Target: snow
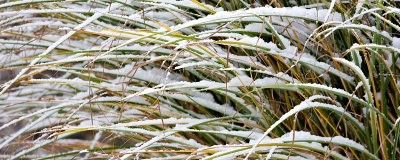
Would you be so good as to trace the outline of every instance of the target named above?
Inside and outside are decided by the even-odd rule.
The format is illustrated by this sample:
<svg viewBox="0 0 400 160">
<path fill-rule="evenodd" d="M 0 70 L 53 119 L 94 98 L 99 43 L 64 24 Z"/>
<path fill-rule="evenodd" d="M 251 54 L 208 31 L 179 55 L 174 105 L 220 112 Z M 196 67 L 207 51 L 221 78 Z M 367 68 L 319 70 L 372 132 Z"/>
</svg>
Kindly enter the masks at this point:
<svg viewBox="0 0 400 160">
<path fill-rule="evenodd" d="M 191 67 L 198 66 L 211 66 L 219 68 L 223 68 L 224 66 L 218 63 L 217 63 L 210 61 L 199 61 L 201 62 L 197 62 L 185 63 L 176 67 L 175 68 L 175 69 L 179 69 Z"/>
<path fill-rule="evenodd" d="M 261 87 L 279 84 L 285 84 L 285 82 L 280 80 L 276 78 L 267 77 L 260 79 L 253 80 L 253 79 L 245 75 L 239 75 L 239 76 L 232 78 L 227 84 L 223 83 L 214 82 L 206 81 L 195 82 L 184 86 L 189 87 L 203 87 L 207 86 L 209 90 L 210 89 L 220 88 L 231 87 L 239 87 L 246 86 L 253 87 L 251 86 L 257 87 Z"/>
<path fill-rule="evenodd" d="M 261 33 L 270 33 L 265 29 L 266 25 L 261 23 L 252 23 L 250 24 L 245 26 L 245 30 L 248 31 L 256 32 Z"/>
<path fill-rule="evenodd" d="M 166 4 L 174 5 L 184 7 L 186 7 L 198 10 L 206 11 L 210 9 L 212 10 L 216 10 L 213 6 L 206 4 L 203 3 L 204 6 L 208 8 L 201 7 L 203 6 L 198 5 L 192 1 L 190 0 L 179 0 L 181 1 L 173 0 L 153 0 L 151 1 L 161 3 L 161 6 L 164 6 Z"/>
<path fill-rule="evenodd" d="M 55 113 L 54 117 L 49 117 L 39 122 L 34 125 L 32 125 L 28 130 L 30 131 L 34 131 L 44 128 L 50 127 L 55 125 L 64 123 L 68 121 L 67 119 L 63 118 L 61 118 L 63 116 L 56 114 Z M 59 118 L 55 118 L 55 117 L 59 117 Z"/>
<path fill-rule="evenodd" d="M 207 38 L 214 37 L 223 37 L 239 39 L 243 37 L 243 35 L 242 34 L 238 34 L 241 32 L 245 32 L 247 30 L 242 29 L 238 28 L 240 29 L 212 29 L 203 31 L 193 35 L 197 35 L 201 39 Z M 270 32 L 263 32 L 268 34 Z M 238 33 L 236 32 L 240 32 Z"/>
<path fill-rule="evenodd" d="M 250 143 L 215 146 L 218 153 L 211 156 L 215 156 L 260 143 L 291 143 L 324 150 L 340 158 L 346 158 L 324 145 L 331 144 L 354 148 L 358 151 L 369 154 L 365 146 L 345 137 L 322 137 L 303 131 L 293 131 L 277 138 L 268 137 L 271 131 L 291 116 L 308 109 L 319 108 L 342 114 L 354 126 L 364 129 L 364 125 L 343 108 L 339 102 L 335 102 L 335 95 L 342 96 L 360 103 L 363 112 L 368 112 L 366 107 L 372 107 L 369 81 L 360 68 L 362 63 L 361 48 L 374 48 L 383 49 L 384 58 L 390 59 L 400 53 L 400 38 L 391 36 L 386 32 L 370 26 L 341 22 L 347 18 L 338 13 L 331 13 L 336 1 L 332 0 L 329 10 L 301 7 L 285 8 L 275 8 L 268 6 L 228 12 L 210 5 L 202 6 L 191 0 L 152 0 L 152 2 L 126 2 L 137 7 L 143 7 L 144 16 L 122 3 L 115 2 L 106 8 L 97 8 L 108 4 L 102 2 L 94 4 L 93 11 L 86 8 L 72 9 L 82 3 L 90 7 L 88 2 L 64 2 L 59 6 L 48 2 L 49 8 L 60 7 L 64 9 L 29 9 L 20 11 L 9 9 L 0 13 L 0 17 L 7 17 L 0 24 L 7 26 L 6 30 L 14 32 L 34 32 L 40 26 L 46 26 L 55 31 L 54 35 L 43 35 L 41 40 L 31 41 L 27 38 L 16 41 L 12 39 L 0 40 L 2 52 L 19 47 L 24 51 L 10 56 L 0 55 L 7 62 L 4 67 L 27 66 L 12 80 L 2 85 L 0 96 L 0 105 L 8 108 L 0 115 L 7 115 L 7 121 L 0 129 L 4 130 L 13 125 L 25 120 L 30 122 L 9 136 L 0 140 L 0 149 L 29 131 L 66 122 L 73 116 L 76 120 L 62 128 L 67 130 L 87 128 L 102 132 L 102 130 L 142 134 L 152 139 L 120 152 L 125 160 L 135 152 L 140 152 L 152 147 L 176 145 L 184 149 L 190 148 L 201 149 L 209 147 L 190 138 L 179 136 L 176 132 L 193 132 L 210 134 L 222 139 L 228 134 L 227 142 L 233 137 L 250 140 Z M 306 48 L 304 53 L 287 39 L 298 34 L 300 43 L 305 41 L 320 24 L 315 22 L 325 22 L 332 25 L 327 31 L 331 33 L 336 29 L 360 29 L 380 34 L 388 40 L 385 45 L 365 44 L 361 45 L 355 44 L 347 51 L 352 51 L 352 59 L 359 59 L 358 63 L 339 58 L 334 58 L 353 70 L 363 82 L 357 84 L 356 89 L 362 86 L 367 95 L 365 100 L 357 95 L 339 88 L 330 87 L 330 81 L 326 84 L 304 83 L 280 70 L 273 68 L 259 59 L 257 54 L 269 54 L 283 59 L 289 66 L 296 64 L 302 70 L 312 69 L 326 80 L 335 75 L 353 84 L 354 77 L 336 69 L 331 61 L 325 61 Z M 257 122 L 246 118 L 238 119 L 246 123 L 246 127 L 228 122 L 216 122 L 223 118 L 206 119 L 209 115 L 202 115 L 201 111 L 188 109 L 183 104 L 198 106 L 225 116 L 241 116 L 247 114 L 256 117 L 262 117 L 260 113 L 275 109 L 267 102 L 259 102 L 261 108 L 257 108 L 247 98 L 254 93 L 243 94 L 243 87 L 275 88 L 301 92 L 301 89 L 313 89 L 331 94 L 331 97 L 316 95 L 310 97 L 279 118 L 274 124 L 258 123 L 269 129 L 265 130 L 251 126 Z M 288 157 L 286 147 L 271 146 L 248 149 L 217 158 L 221 159 L 230 158 L 256 151 L 267 151 L 270 158 L 276 157 L 300 159 L 317 158 L 306 154 Z M 197 74 L 193 67 L 213 68 L 213 72 L 220 75 L 226 74 L 228 82 L 186 78 L 187 74 Z M 74 25 L 68 21 L 63 21 L 57 18 L 51 19 L 29 18 L 35 13 L 66 14 L 75 13 L 82 23 Z M 87 79 L 69 78 L 83 75 L 90 70 L 96 73 L 109 74 L 113 76 L 101 83 L 91 82 Z M 46 70 L 67 73 L 57 78 L 39 79 L 25 78 L 25 75 Z M 107 108 L 107 113 L 100 115 L 90 115 L 88 111 L 79 110 L 89 102 L 97 104 L 100 109 Z M 250 55 L 236 55 L 227 51 L 228 46 L 251 49 Z M 103 22 L 97 19 L 106 16 L 125 23 L 124 28 Z M 259 32 L 282 40 L 283 46 L 255 36 Z M 66 108 L 74 110 L 67 119 L 60 119 L 57 111 Z M 24 3 L 28 4 L 33 0 L 23 0 L 0 4 L 0 8 Z M 86 68 L 88 61 L 102 60 L 108 65 L 96 64 L 94 68 Z M 120 112 L 119 105 L 113 106 L 109 102 L 133 103 Z M 355 8 L 357 13 L 363 11 L 364 0 L 360 0 Z M 148 111 L 162 111 L 161 117 L 149 116 Z M 148 26 L 143 30 L 133 30 L 129 27 L 133 24 L 137 26 Z M 190 15 L 191 10 L 186 10 L 185 6 L 203 11 Z M 21 155 L 41 146 L 35 145 L 15 156 Z M 232 21 L 242 21 L 245 26 L 236 27 Z M 166 126 L 158 130 L 151 130 L 147 126 Z M 270 27 L 257 17 L 259 15 L 270 22 Z M 164 61 L 172 62 L 171 67 L 166 71 Z M 36 140 L 43 145 L 55 140 Z M 222 94 L 229 101 L 225 103 L 219 101 Z M 214 28 L 219 23 L 226 23 L 221 29 Z M 84 36 L 70 39 L 78 32 Z M 93 93 L 100 96 L 89 101 Z M 382 92 L 377 91 L 377 98 L 381 99 Z M 119 113 L 126 121 L 118 121 Z M 164 139 L 174 143 L 158 143 Z M 184 40 L 186 36 L 192 36 L 193 40 Z M 84 52 L 70 54 L 69 51 L 82 51 Z M 24 15 L 20 17 L 11 17 L 13 14 Z M 69 53 L 56 52 L 57 48 Z M 35 34 L 24 33 L 28 38 Z M 389 65 L 400 62 L 387 61 Z M 14 85 L 22 78 L 21 85 Z M 48 0 L 35 0 L 35 2 L 43 2 Z M 341 57 L 337 52 L 333 57 Z M 162 104 L 154 104 L 155 99 Z M 200 16 L 205 18 L 192 20 Z M 398 117 L 394 125 L 400 121 Z M 79 153 L 87 153 L 86 149 Z M 36 45 L 43 48 L 38 50 Z M 105 36 L 97 39 L 101 34 Z M 27 112 L 17 113 L 23 110 Z"/>
<path fill-rule="evenodd" d="M 400 42 L 396 42 L 399 40 L 393 40 L 393 46 L 395 47 L 389 46 L 373 44 L 365 44 L 361 45 L 357 44 L 353 44 L 351 48 L 347 50 L 353 50 L 357 51 L 364 48 L 375 48 L 384 49 L 390 51 L 394 51 L 394 53 L 395 55 L 400 54 L 400 48 L 396 48 L 400 46 L 396 46 L 396 45 L 400 45 L 396 43 L 400 43 Z M 387 59 L 388 63 L 390 64 L 392 63 L 390 59 L 388 57 Z M 390 53 L 383 52 L 387 55 Z M 395 37 L 394 39 L 396 39 Z M 391 57 L 391 54 L 390 55 Z"/>
<path fill-rule="evenodd" d="M 392 41 L 394 41 L 392 43 L 394 48 L 396 48 L 400 49 L 400 38 L 398 37 L 393 37 Z"/>
<path fill-rule="evenodd" d="M 68 31 L 72 29 L 69 27 L 62 27 L 57 30 L 61 30 L 62 31 L 63 30 Z"/>
<path fill-rule="evenodd" d="M 363 71 L 355 64 L 342 58 L 332 58 L 335 60 L 343 64 L 344 64 L 349 67 L 358 75 L 361 80 L 363 84 L 364 89 L 367 95 L 366 101 L 367 99 L 368 103 L 373 104 L 374 102 L 373 98 L 372 97 L 371 87 L 369 81 L 365 76 Z"/>
<path fill-rule="evenodd" d="M 160 158 L 154 157 L 149 158 L 146 160 L 172 160 L 183 159 L 187 159 L 188 155 L 171 155 L 167 157 L 158 157 Z"/>
<path fill-rule="evenodd" d="M 226 135 L 239 137 L 244 138 L 253 139 L 257 139 L 263 135 L 260 133 L 255 132 L 251 131 L 239 131 L 221 130 L 202 130 L 188 129 L 182 128 L 184 129 L 176 129 L 176 131 L 187 132 L 195 132 L 208 133 L 221 134 Z"/>
<path fill-rule="evenodd" d="M 192 140 L 188 140 L 181 137 L 173 136 L 173 133 L 177 133 L 175 131 L 159 132 L 144 130 L 146 129 L 135 128 L 117 127 L 117 128 L 110 126 L 112 127 L 97 127 L 100 129 L 108 129 L 124 131 L 132 132 L 142 134 L 148 135 L 155 136 L 151 141 L 148 141 L 144 143 L 138 144 L 137 145 L 133 151 L 133 152 L 138 151 L 139 151 L 144 148 L 148 148 L 149 147 L 158 141 L 164 138 L 170 140 L 183 144 L 191 146 L 191 147 L 200 148 L 204 147 L 204 145 Z M 130 149 L 126 149 L 123 153 L 125 152 L 129 152 Z"/>
<path fill-rule="evenodd" d="M 104 69 L 93 69 L 91 70 L 97 71 L 101 73 L 107 73 L 111 74 L 120 75 L 124 77 L 131 78 L 139 79 L 140 80 L 150 82 L 157 84 L 168 83 L 184 80 L 183 76 L 179 74 L 175 73 L 169 74 L 165 70 L 157 68 L 150 68 L 146 70 L 133 66 L 133 64 L 129 64 L 119 69 L 114 70 Z M 102 55 L 106 57 L 108 56 L 106 55 Z M 130 79 L 125 79 L 128 80 Z"/>
<path fill-rule="evenodd" d="M 394 126 L 398 126 L 397 125 L 400 121 L 400 117 L 396 119 Z M 400 107 L 400 106 L 398 107 L 399 109 Z"/>
<path fill-rule="evenodd" d="M 259 18 L 255 18 L 255 15 L 264 16 L 273 16 L 288 17 L 292 17 L 309 20 L 323 22 L 325 17 L 329 10 L 321 9 L 306 9 L 301 7 L 283 8 L 275 8 L 268 6 L 263 7 L 253 8 L 246 10 L 239 10 L 231 12 L 225 11 L 219 11 L 212 15 L 209 15 L 203 18 L 198 19 L 190 21 L 186 23 L 171 27 L 173 31 L 176 31 L 185 28 L 201 24 L 206 24 L 210 22 L 228 22 L 247 17 L 252 17 L 257 20 Z M 332 13 L 327 21 L 327 22 L 334 21 L 342 21 L 342 16 L 338 13 Z M 166 31 L 161 29 L 160 31 Z"/>
<path fill-rule="evenodd" d="M 44 114 L 41 114 L 41 116 L 35 120 L 31 122 L 27 125 L 26 125 L 13 134 L 0 144 L 0 150 L 12 141 L 18 137 L 26 131 L 31 128 L 36 126 L 44 120 L 46 119 L 51 115 L 56 113 L 58 111 L 56 110 L 52 110 L 54 111 L 44 112 Z M 8 126 L 6 125 L 11 123 L 6 123 L 8 124 L 3 125 L 0 130 L 6 127 L 3 126 Z M 14 120 L 11 122 L 15 122 Z M 19 119 L 21 119 L 20 117 Z"/>
<path fill-rule="evenodd" d="M 313 108 L 319 108 L 317 107 L 325 108 L 330 110 L 334 110 L 345 115 L 345 116 L 349 118 L 358 125 L 358 126 L 363 128 L 363 124 L 353 117 L 347 112 L 342 108 L 329 104 L 317 102 L 312 102 L 312 100 L 323 98 L 325 98 L 325 96 L 317 95 L 315 95 L 309 98 L 310 99 L 305 100 L 298 105 L 297 105 L 292 109 L 288 112 L 287 112 L 283 115 L 273 124 L 267 129 L 261 138 L 258 139 L 257 142 L 253 143 L 253 147 L 252 148 L 249 152 L 245 159 L 247 159 L 250 154 L 254 152 L 254 150 L 257 146 L 257 144 L 260 144 L 267 135 L 280 124 L 285 120 L 291 116 L 294 115 L 303 110 Z"/>
<path fill-rule="evenodd" d="M 0 3 L 0 8 L 4 8 L 13 6 L 17 5 L 26 4 L 32 3 L 33 1 L 38 2 L 46 2 L 49 0 L 18 0 L 20 1 L 9 2 L 1 4 Z"/>
<path fill-rule="evenodd" d="M 136 103 L 144 105 L 150 105 L 150 104 L 145 98 L 138 96 L 134 97 L 133 97 L 128 100 L 123 101 L 125 102 Z M 100 97 L 95 99 L 96 102 L 118 102 L 122 101 L 122 98 L 118 97 Z"/>
<path fill-rule="evenodd" d="M 86 149 L 82 150 L 78 153 L 80 154 L 84 153 L 88 153 L 89 151 Z"/>
<path fill-rule="evenodd" d="M 277 147 L 276 146 L 272 147 L 272 148 L 269 152 L 266 158 L 267 159 L 271 159 L 272 156 Z"/>
<path fill-rule="evenodd" d="M 78 126 L 83 128 L 84 129 L 89 128 L 91 126 L 98 126 L 102 125 L 102 123 L 96 120 L 85 120 L 81 122 Z"/>
<path fill-rule="evenodd" d="M 218 152 L 212 155 L 214 160 L 230 160 L 237 159 L 237 156 L 239 156 L 247 153 L 248 151 L 248 149 L 237 151 L 235 150 L 242 149 L 244 148 L 234 148 L 236 149 L 231 149 L 226 151 Z M 267 151 L 272 150 L 270 149 L 274 147 L 258 147 L 254 150 L 257 151 Z M 233 152 L 234 151 L 236 152 Z"/>
<path fill-rule="evenodd" d="M 73 100 L 64 102 L 54 106 L 48 108 L 44 108 L 29 114 L 19 117 L 18 118 L 11 121 L 1 126 L 0 129 L 1 130 L 11 125 L 23 120 L 34 116 L 39 115 L 46 113 L 50 113 L 47 115 L 49 116 L 52 114 L 57 112 L 58 110 L 56 109 L 60 109 L 68 106 L 79 105 L 77 104 L 87 103 L 87 100 L 83 100 L 77 99 L 78 100 Z M 82 97 L 83 97 L 83 95 L 79 96 Z"/>
<path fill-rule="evenodd" d="M 0 16 L 7 16 L 20 14 L 33 14 L 50 13 L 90 13 L 90 12 L 89 10 L 85 9 L 63 9 L 57 8 L 59 9 L 41 9 L 39 10 L 31 9 L 16 11 L 12 11 L 4 12 L 0 13 Z M 91 11 L 92 12 L 94 12 L 94 10 Z"/>
<path fill-rule="evenodd" d="M 239 40 L 231 39 L 222 40 L 217 42 L 217 43 L 222 44 L 226 44 L 230 46 L 237 46 L 241 48 L 253 49 L 254 50 L 265 50 L 267 54 L 270 54 L 279 56 L 303 63 L 311 67 L 316 71 L 321 70 L 321 69 L 327 71 L 340 77 L 349 82 L 352 82 L 354 78 L 346 74 L 335 69 L 331 65 L 321 62 L 317 61 L 310 55 L 305 54 L 299 55 L 295 54 L 297 49 L 297 48 L 293 47 L 289 47 L 284 50 L 279 49 L 275 44 L 271 42 L 267 43 L 263 41 L 263 40 L 256 37 L 250 37 L 244 36 L 243 38 Z"/>
<path fill-rule="evenodd" d="M 376 34 L 380 34 L 381 35 L 387 39 L 391 41 L 392 40 L 392 36 L 387 32 L 385 31 L 379 30 L 375 27 L 365 25 L 361 24 L 341 24 L 343 25 L 339 25 L 335 27 L 333 27 L 328 29 L 323 32 L 319 33 L 318 36 L 327 32 L 328 31 L 330 32 L 324 35 L 326 37 L 330 35 L 335 31 L 339 29 L 353 29 L 366 30 L 372 32 Z"/>
<path fill-rule="evenodd" d="M 79 84 L 77 85 L 88 84 L 89 82 L 90 81 L 85 81 L 81 79 L 76 77 L 77 78 L 69 79 L 52 78 L 46 79 L 33 79 L 29 80 L 29 82 L 34 83 L 57 83 L 74 84 Z"/>
<path fill-rule="evenodd" d="M 88 56 L 72 57 L 68 57 L 63 59 L 51 61 L 49 62 L 42 63 L 39 65 L 45 65 L 58 64 L 75 62 L 92 60 L 97 58 L 98 59 L 149 59 L 149 57 L 148 56 L 132 55 L 104 55 L 102 56 Z"/>
<path fill-rule="evenodd" d="M 13 48 L 15 49 L 17 47 L 28 47 L 27 44 L 30 44 L 32 46 L 38 46 L 51 45 L 51 43 L 47 41 L 43 41 L 37 40 L 32 42 L 26 41 L 22 41 L 8 40 L 0 39 L 0 43 L 3 45 L 1 47 L 13 49 Z M 61 46 L 56 47 L 57 49 L 70 50 L 74 50 L 73 48 L 63 45 L 59 45 Z M 7 44 L 11 44 L 12 45 L 7 45 Z"/>
<path fill-rule="evenodd" d="M 144 45 L 134 44 L 132 45 L 128 45 L 120 47 L 117 47 L 119 48 L 115 50 L 129 50 L 140 51 L 151 52 L 155 52 L 166 53 L 171 54 L 172 50 L 163 48 L 159 48 L 161 47 L 157 45 Z M 102 44 L 102 46 L 94 46 L 90 49 L 93 50 L 104 50 L 105 46 L 112 47 L 114 47 L 123 44 L 121 41 L 114 41 L 110 40 L 112 41 L 112 45 L 107 44 L 108 41 L 104 41 L 102 42 L 106 44 Z M 104 54 L 103 56 L 105 56 Z"/>
<path fill-rule="evenodd" d="M 171 4 L 163 3 L 146 2 L 140 2 L 143 4 L 147 4 L 155 7 L 148 7 L 151 9 L 158 8 L 160 7 L 165 9 L 169 9 L 177 11 L 184 11 L 179 8 Z"/>
<path fill-rule="evenodd" d="M 356 14 L 360 13 L 361 10 L 362 12 L 362 7 L 365 2 L 365 0 L 358 0 L 356 7 L 355 13 L 358 13 Z"/>
<path fill-rule="evenodd" d="M 38 58 L 36 58 L 29 63 L 28 67 L 25 68 L 20 71 L 13 79 L 2 85 L 2 89 L 0 93 L 0 95 L 7 91 L 9 87 L 10 87 L 30 69 L 28 68 L 38 63 L 41 59 L 41 58 L 48 54 L 56 48 L 62 43 L 76 33 L 76 30 L 79 30 L 88 25 L 102 16 L 104 15 L 100 12 L 96 12 L 96 13 L 75 27 L 74 26 L 74 30 L 69 31 L 68 33 L 64 35 L 55 42 L 48 47 L 45 51 L 38 55 Z M 113 3 L 108 7 L 103 9 L 102 12 L 106 12 L 111 11 L 119 7 L 123 6 L 123 4 L 117 3 Z M 0 13 L 0 17 L 1 15 L 9 12 L 2 12 L 4 13 Z M 30 10 L 28 10 L 24 10 L 20 12 L 26 12 Z M 14 14 L 20 14 L 19 10 L 18 12 Z M 45 10 L 41 10 L 39 11 L 43 11 Z"/>
<path fill-rule="evenodd" d="M 176 131 L 171 131 L 167 132 L 161 133 L 157 133 L 157 136 L 139 146 L 134 148 L 128 149 L 121 152 L 124 154 L 121 158 L 123 160 L 128 158 L 133 154 L 129 152 L 136 152 L 142 150 L 152 144 L 164 138 L 169 138 L 173 137 L 172 134 L 176 133 Z M 180 126 L 179 128 L 188 128 L 194 126 L 211 121 L 217 120 L 215 119 L 202 119 L 195 122 Z M 204 146 L 196 142 L 194 147 L 198 148 L 202 148 L 206 146 Z M 193 145 L 193 142 L 189 143 L 185 140 L 183 142 L 184 145 L 185 143 Z M 177 141 L 176 138 L 175 141 Z"/>
<path fill-rule="evenodd" d="M 331 12 L 332 14 L 332 11 L 335 5 L 336 1 L 337 0 L 332 0 L 329 8 L 326 14 L 323 22 L 326 23 L 327 22 L 330 15 Z"/>
<path fill-rule="evenodd" d="M 224 83 L 211 81 L 205 80 L 200 80 L 202 81 L 189 83 L 183 85 L 182 87 L 193 88 L 205 88 L 209 87 L 216 88 L 221 88 L 226 87 L 226 84 Z"/>
<path fill-rule="evenodd" d="M 113 126 L 116 127 L 133 127 L 151 125 L 158 125 L 163 124 L 167 125 L 172 124 L 184 124 L 193 123 L 199 120 L 200 119 L 184 118 L 178 118 L 170 117 L 172 118 L 162 119 L 157 119 L 140 121 L 124 123 L 119 123 Z"/>
<path fill-rule="evenodd" d="M 382 93 L 381 92 L 377 92 L 376 95 L 377 99 L 380 100 L 382 99 Z"/>
<path fill-rule="evenodd" d="M 297 142 L 305 141 L 309 141 L 323 143 L 331 143 L 339 145 L 344 146 L 350 147 L 367 154 L 377 159 L 375 156 L 370 153 L 369 152 L 364 146 L 350 139 L 341 136 L 329 137 L 322 137 L 313 135 L 308 132 L 302 131 L 294 131 L 296 132 L 291 131 L 291 132 L 285 134 L 278 138 L 280 140 L 288 143 L 293 142 L 293 140 Z"/>
<path fill-rule="evenodd" d="M 243 101 L 245 100 L 239 97 L 235 94 L 228 92 L 223 93 L 227 95 L 227 97 L 228 97 L 237 105 L 244 105 L 244 107 L 252 113 L 250 114 L 256 117 L 260 117 L 261 116 L 259 112 L 254 109 L 251 105 L 247 105 L 245 101 Z M 267 105 L 269 105 L 268 103 Z"/>
<path fill-rule="evenodd" d="M 37 22 L 27 23 L 20 25 L 12 25 L 12 27 L 6 29 L 6 30 L 11 31 L 20 31 L 20 30 L 32 33 L 37 29 L 41 27 L 42 26 L 47 26 L 51 28 L 56 28 L 60 30 L 71 30 L 74 26 L 70 24 L 64 24 L 59 21 L 40 21 L 42 22 Z"/>
<path fill-rule="evenodd" d="M 253 79 L 245 75 L 241 75 L 243 76 L 239 76 L 232 78 L 229 82 L 229 86 L 252 86 L 254 81 Z M 212 87 L 214 86 L 209 86 Z"/>
<path fill-rule="evenodd" d="M 266 77 L 262 79 L 258 79 L 254 81 L 255 86 L 259 86 L 260 87 L 274 85 L 282 84 L 286 84 L 286 82 L 280 80 L 275 78 Z"/>
<path fill-rule="evenodd" d="M 213 110 L 226 115 L 242 115 L 235 110 L 230 106 L 222 105 L 212 102 L 206 99 L 195 97 L 190 97 L 185 95 L 179 94 L 173 94 L 163 93 L 162 95 L 179 100 L 180 100 L 196 104 L 209 109 L 212 110 Z"/>
<path fill-rule="evenodd" d="M 326 91 L 328 92 L 337 94 L 347 96 L 345 97 L 350 98 L 354 100 L 362 103 L 366 103 L 365 101 L 354 95 L 342 89 L 330 87 L 325 85 L 318 84 L 306 83 L 302 83 L 300 84 L 292 84 L 295 86 L 301 86 L 314 88 L 318 88 L 320 90 Z"/>
<path fill-rule="evenodd" d="M 256 70 L 249 68 L 248 69 L 242 68 L 224 68 L 219 70 L 225 70 L 242 71 L 247 71 L 256 73 L 260 73 L 272 76 L 273 77 L 277 78 L 281 80 L 284 80 L 288 82 L 296 83 L 300 83 L 300 81 L 292 77 L 285 73 L 280 72 L 276 73 L 276 74 L 270 71 L 268 70 L 270 69 L 264 70 Z"/>
</svg>

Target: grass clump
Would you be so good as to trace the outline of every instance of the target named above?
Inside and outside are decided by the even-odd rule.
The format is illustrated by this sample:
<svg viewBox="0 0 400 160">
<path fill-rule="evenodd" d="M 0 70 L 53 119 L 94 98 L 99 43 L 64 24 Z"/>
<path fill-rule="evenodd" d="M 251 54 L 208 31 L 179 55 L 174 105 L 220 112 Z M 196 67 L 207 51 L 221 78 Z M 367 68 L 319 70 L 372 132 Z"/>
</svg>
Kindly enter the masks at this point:
<svg viewBox="0 0 400 160">
<path fill-rule="evenodd" d="M 397 3 L 389 1 L 331 1 L 285 1 L 215 0 L 209 1 L 187 0 L 182 1 L 168 0 L 61 1 L 45 0 L 24 0 L 20 1 L 4 1 L 0 5 L 0 71 L 2 84 L 0 90 L 0 157 L 7 159 L 91 159 L 95 158 L 106 159 L 274 159 L 397 159 L 400 153 L 398 141 L 400 132 L 398 124 L 400 81 L 400 39 L 396 37 L 400 30 Z"/>
</svg>

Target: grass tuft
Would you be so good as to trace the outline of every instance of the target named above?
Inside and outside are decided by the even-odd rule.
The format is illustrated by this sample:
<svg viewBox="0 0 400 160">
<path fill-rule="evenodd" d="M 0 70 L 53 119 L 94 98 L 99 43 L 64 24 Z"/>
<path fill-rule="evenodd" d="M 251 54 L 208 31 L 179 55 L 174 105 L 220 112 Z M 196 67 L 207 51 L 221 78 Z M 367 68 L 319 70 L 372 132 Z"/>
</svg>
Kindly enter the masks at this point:
<svg viewBox="0 0 400 160">
<path fill-rule="evenodd" d="M 70 0 L 4 0 L 0 5 L 0 159 L 219 159 L 396 159 L 400 156 L 399 143 L 400 72 L 399 3 L 392 1 L 296 1 L 212 0 L 208 1 L 190 0 L 102 0 L 92 1 Z"/>
</svg>

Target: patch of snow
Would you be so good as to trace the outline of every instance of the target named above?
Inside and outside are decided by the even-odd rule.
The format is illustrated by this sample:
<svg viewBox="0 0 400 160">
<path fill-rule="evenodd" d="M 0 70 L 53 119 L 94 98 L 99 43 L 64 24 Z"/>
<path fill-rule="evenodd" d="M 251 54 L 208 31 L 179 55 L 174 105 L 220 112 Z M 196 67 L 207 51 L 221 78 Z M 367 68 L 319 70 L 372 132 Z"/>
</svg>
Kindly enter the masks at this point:
<svg viewBox="0 0 400 160">
<path fill-rule="evenodd" d="M 249 24 L 245 26 L 245 30 L 248 31 L 263 33 L 269 33 L 265 28 L 266 25 L 261 23 L 253 23 Z"/>
</svg>

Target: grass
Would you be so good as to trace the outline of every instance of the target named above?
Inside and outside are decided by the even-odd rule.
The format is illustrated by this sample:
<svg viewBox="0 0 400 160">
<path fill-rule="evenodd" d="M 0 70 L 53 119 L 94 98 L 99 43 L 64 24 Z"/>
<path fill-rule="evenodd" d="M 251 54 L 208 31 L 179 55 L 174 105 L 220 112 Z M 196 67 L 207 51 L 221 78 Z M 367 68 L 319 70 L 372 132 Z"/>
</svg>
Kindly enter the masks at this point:
<svg viewBox="0 0 400 160">
<path fill-rule="evenodd" d="M 289 1 L 212 0 L 208 1 L 123 0 L 101 1 L 24 0 L 20 1 L 1 1 L 0 6 L 0 72 L 1 77 L 0 106 L 0 157 L 7 159 L 244 159 L 396 159 L 400 154 L 399 146 L 400 68 L 399 10 L 397 1 L 327 1 L 323 0 Z"/>
</svg>

